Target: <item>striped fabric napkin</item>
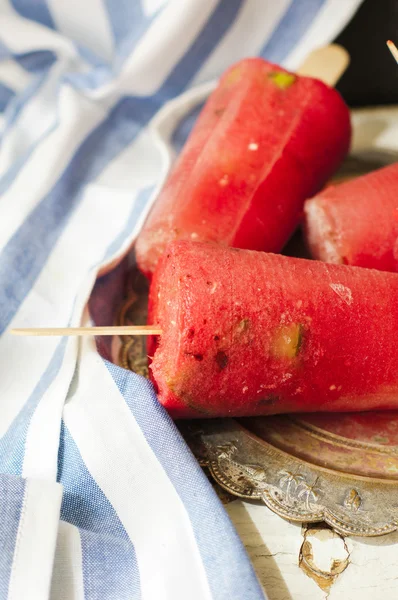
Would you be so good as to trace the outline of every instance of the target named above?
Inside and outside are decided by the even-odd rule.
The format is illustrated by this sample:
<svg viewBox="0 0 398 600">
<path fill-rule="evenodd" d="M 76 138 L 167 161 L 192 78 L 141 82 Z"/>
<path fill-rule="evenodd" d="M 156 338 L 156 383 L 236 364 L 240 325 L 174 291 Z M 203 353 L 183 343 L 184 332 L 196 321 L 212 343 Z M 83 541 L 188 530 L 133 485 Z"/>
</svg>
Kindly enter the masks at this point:
<svg viewBox="0 0 398 600">
<path fill-rule="evenodd" d="M 204 475 L 146 380 L 118 367 L 98 353 L 94 341 L 71 338 L 15 338 L 8 333 L 9 327 L 76 326 L 90 319 L 87 303 L 99 274 L 108 272 L 98 281 L 92 301 L 97 316 L 109 322 L 121 269 L 109 272 L 130 250 L 144 215 L 166 170 L 164 156 L 154 141 L 151 126 L 161 106 L 189 88 L 219 76 L 228 65 L 246 55 L 261 55 L 294 70 L 313 48 L 331 41 L 352 17 L 361 0 L 58 0 L 0 0 L 0 330 L 0 600 L 130 599 L 249 600 L 264 596 L 239 538 Z M 172 136 L 178 150 L 192 123 L 192 117 L 180 123 Z"/>
</svg>

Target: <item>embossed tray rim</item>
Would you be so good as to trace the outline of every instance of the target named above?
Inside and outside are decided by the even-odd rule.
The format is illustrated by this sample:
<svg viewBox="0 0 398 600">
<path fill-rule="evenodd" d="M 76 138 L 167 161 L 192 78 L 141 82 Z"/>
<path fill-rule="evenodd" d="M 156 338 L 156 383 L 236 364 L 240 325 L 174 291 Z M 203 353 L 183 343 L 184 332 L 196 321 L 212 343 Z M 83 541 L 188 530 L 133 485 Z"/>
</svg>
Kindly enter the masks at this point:
<svg viewBox="0 0 398 600">
<path fill-rule="evenodd" d="M 349 480 L 356 479 L 362 481 L 393 485 L 397 487 L 397 493 L 398 491 L 398 480 L 386 478 L 361 475 L 354 473 L 345 472 L 338 469 L 333 469 L 316 464 L 288 452 L 266 441 L 245 427 L 236 419 L 232 419 L 238 427 L 249 437 L 253 439 L 261 445 L 268 445 L 266 446 L 279 450 L 277 451 L 287 457 L 298 460 L 308 467 L 333 475 L 338 475 Z M 290 415 L 283 416 L 290 419 Z"/>
<path fill-rule="evenodd" d="M 287 415 L 287 416 L 293 424 L 297 424 L 304 429 L 320 439 L 327 440 L 328 437 L 333 439 L 337 445 L 341 445 L 343 447 L 354 447 L 360 449 L 366 448 L 378 453 L 387 454 L 398 453 L 398 445 L 385 446 L 370 442 L 365 442 L 351 438 L 345 438 L 345 437 L 328 430 L 323 430 L 323 429 L 305 421 L 296 415 Z"/>
</svg>

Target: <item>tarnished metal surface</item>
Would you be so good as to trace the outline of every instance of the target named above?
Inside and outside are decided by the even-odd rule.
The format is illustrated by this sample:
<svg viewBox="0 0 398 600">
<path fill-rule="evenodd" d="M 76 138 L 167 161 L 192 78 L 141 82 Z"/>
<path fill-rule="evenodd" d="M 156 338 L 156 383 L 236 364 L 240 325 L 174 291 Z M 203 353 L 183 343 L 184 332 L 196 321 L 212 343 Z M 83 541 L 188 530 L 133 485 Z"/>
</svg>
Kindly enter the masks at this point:
<svg viewBox="0 0 398 600">
<path fill-rule="evenodd" d="M 208 466 L 215 480 L 227 490 L 239 497 L 261 500 L 276 513 L 287 519 L 307 523 L 325 521 L 341 534 L 363 536 L 377 536 L 395 531 L 398 526 L 398 476 L 387 478 L 381 472 L 379 477 L 355 473 L 350 470 L 343 472 L 333 467 L 333 455 L 335 451 L 339 454 L 341 439 L 335 447 L 334 441 L 330 440 L 329 454 L 325 457 L 328 467 L 321 466 L 322 458 L 309 462 L 300 457 L 307 442 L 310 447 L 312 443 L 310 436 L 300 440 L 301 447 L 294 449 L 292 445 L 289 453 L 272 444 L 275 423 L 273 418 L 256 419 L 262 422 L 262 439 L 240 422 L 228 419 L 193 421 L 180 424 L 182 433 L 192 449 Z M 292 423 L 288 416 L 279 417 L 278 436 L 285 421 L 287 437 Z M 346 451 L 353 454 L 363 452 L 359 447 L 346 447 Z"/>
</svg>

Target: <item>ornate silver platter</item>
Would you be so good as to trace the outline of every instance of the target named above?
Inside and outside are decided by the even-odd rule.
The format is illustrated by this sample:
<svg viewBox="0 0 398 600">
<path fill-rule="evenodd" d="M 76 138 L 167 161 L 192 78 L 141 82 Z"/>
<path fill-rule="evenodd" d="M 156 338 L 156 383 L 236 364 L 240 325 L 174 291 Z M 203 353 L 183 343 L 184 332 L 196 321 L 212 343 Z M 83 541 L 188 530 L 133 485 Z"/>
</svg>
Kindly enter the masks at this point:
<svg viewBox="0 0 398 600">
<path fill-rule="evenodd" d="M 319 427 L 312 424 L 320 416 L 299 418 L 284 415 L 280 416 L 237 420 L 225 419 L 180 423 L 180 428 L 186 440 L 202 465 L 207 466 L 215 480 L 225 489 L 235 496 L 263 501 L 269 508 L 284 518 L 307 523 L 325 521 L 340 533 L 362 536 L 378 536 L 395 531 L 398 526 L 398 447 L 376 442 L 367 442 L 364 435 L 359 439 L 358 427 L 350 427 L 358 421 L 356 415 L 326 415 Z M 330 430 L 340 418 L 344 418 L 346 427 L 357 438 L 351 438 L 334 434 Z M 388 428 L 398 426 L 398 415 L 393 414 Z M 361 414 L 360 419 L 362 428 L 366 430 L 368 415 Z"/>
</svg>

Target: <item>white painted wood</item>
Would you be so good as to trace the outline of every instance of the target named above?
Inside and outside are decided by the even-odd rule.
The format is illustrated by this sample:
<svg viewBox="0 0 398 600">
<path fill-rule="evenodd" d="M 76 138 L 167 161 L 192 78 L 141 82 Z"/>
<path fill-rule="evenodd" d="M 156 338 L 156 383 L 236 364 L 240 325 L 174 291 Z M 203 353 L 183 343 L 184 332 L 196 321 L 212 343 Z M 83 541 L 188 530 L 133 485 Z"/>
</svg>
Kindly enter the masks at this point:
<svg viewBox="0 0 398 600">
<path fill-rule="evenodd" d="M 398 532 L 378 538 L 349 538 L 331 539 L 328 529 L 324 540 L 320 534 L 314 546 L 318 567 L 327 570 L 327 565 L 331 566 L 334 560 L 345 559 L 344 541 L 349 554 L 347 566 L 331 585 L 329 592 L 322 590 L 299 566 L 300 550 L 304 540 L 304 528 L 280 518 L 264 505 L 237 500 L 225 506 L 245 546 L 256 572 L 269 600 L 396 600 L 398 596 Z"/>
<path fill-rule="evenodd" d="M 298 558 L 303 539 L 300 525 L 293 524 L 278 517 L 264 505 L 237 500 L 225 506 L 245 546 L 260 581 L 269 600 L 321 600 L 326 596 L 310 578 L 306 576 L 298 566 Z"/>
</svg>

